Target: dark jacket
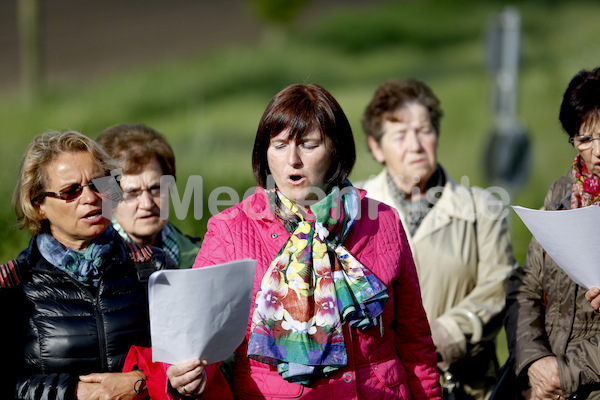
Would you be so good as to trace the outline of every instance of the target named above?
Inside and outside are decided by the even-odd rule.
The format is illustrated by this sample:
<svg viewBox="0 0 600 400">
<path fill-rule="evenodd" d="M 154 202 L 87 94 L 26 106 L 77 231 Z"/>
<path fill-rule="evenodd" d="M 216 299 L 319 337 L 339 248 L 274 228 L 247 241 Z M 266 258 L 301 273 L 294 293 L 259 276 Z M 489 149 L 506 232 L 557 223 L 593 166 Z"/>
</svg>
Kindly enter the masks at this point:
<svg viewBox="0 0 600 400">
<path fill-rule="evenodd" d="M 7 373 L 0 374 L 0 399 L 33 399 L 74 399 L 79 375 L 95 372 L 121 372 L 125 358 L 131 345 L 150 346 L 147 291 L 147 280 L 150 274 L 157 270 L 173 267 L 173 262 L 159 249 L 127 244 L 116 234 L 113 249 L 97 288 L 84 286 L 62 271 L 48 263 L 41 255 L 33 237 L 28 247 L 16 259 L 2 266 L 0 273 L 11 278 L 2 280 L 0 291 L 0 306 L 3 321 L 0 336 L 3 349 L 3 370 L 10 369 Z"/>
<path fill-rule="evenodd" d="M 519 391 L 525 388 L 528 382 L 527 370 L 533 362 L 546 356 L 557 356 L 561 387 L 566 398 L 581 399 L 600 399 L 600 347 L 596 344 L 600 333 L 600 316 L 596 315 L 585 297 L 586 289 L 575 284 L 566 274 L 546 253 L 539 243 L 533 237 L 523 267 L 515 272 L 510 281 L 507 296 L 506 330 L 511 363 L 520 382 Z M 556 181 L 549 190 L 544 203 L 545 210 L 570 209 L 570 196 L 573 180 L 569 173 Z"/>
</svg>

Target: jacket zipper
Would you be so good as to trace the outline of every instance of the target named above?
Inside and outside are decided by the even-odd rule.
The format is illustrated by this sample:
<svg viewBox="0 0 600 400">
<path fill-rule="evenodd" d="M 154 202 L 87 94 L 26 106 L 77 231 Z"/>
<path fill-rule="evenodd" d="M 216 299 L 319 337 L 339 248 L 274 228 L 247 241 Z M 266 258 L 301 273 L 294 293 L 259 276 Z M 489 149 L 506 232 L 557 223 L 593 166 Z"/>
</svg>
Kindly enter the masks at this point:
<svg viewBox="0 0 600 400">
<path fill-rule="evenodd" d="M 96 293 L 96 295 L 93 299 L 94 308 L 96 315 L 96 322 L 99 338 L 98 336 L 99 342 L 100 353 L 101 369 L 103 371 L 107 371 L 108 365 L 108 360 L 106 340 L 106 333 L 104 327 L 104 319 L 102 314 L 98 308 L 101 284 L 105 275 L 103 274 L 100 279 Z M 88 292 L 91 297 L 91 294 L 88 290 Z"/>
<path fill-rule="evenodd" d="M 107 371 L 108 363 L 108 356 L 106 352 L 107 347 L 106 342 L 106 333 L 104 327 L 104 320 L 102 314 L 98 309 L 100 289 L 106 271 L 100 278 L 95 296 L 88 290 L 86 286 L 82 284 L 65 272 L 58 270 L 56 271 L 46 271 L 47 273 L 65 276 L 75 284 L 87 297 L 91 299 L 96 319 L 96 322 L 100 352 L 99 355 L 101 371 Z"/>
</svg>

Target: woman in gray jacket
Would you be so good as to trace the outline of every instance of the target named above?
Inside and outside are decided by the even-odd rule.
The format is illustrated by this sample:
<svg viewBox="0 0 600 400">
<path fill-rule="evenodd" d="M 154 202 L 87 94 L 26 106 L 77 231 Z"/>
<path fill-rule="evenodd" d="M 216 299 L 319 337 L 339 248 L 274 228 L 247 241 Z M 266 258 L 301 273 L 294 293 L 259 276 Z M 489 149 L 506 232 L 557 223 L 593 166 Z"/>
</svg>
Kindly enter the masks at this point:
<svg viewBox="0 0 600 400">
<path fill-rule="evenodd" d="M 416 264 L 425 308 L 431 327 L 445 386 L 451 387 L 457 379 L 470 397 L 479 400 L 488 398 L 496 381 L 497 365 L 495 339 L 502 323 L 508 277 L 516 266 L 504 210 L 490 192 L 477 187 L 466 187 L 455 182 L 437 161 L 437 148 L 442 113 L 439 100 L 426 84 L 413 79 L 387 81 L 380 86 L 364 113 L 363 128 L 367 136 L 369 147 L 375 159 L 384 165 L 382 173 L 356 186 L 364 188 L 369 196 L 397 208 L 408 238 Z"/>
<path fill-rule="evenodd" d="M 507 295 L 507 308 L 506 329 L 510 354 L 508 364 L 516 374 L 517 384 L 509 385 L 517 398 L 534 399 L 600 399 L 600 360 L 598 341 L 600 330 L 600 318 L 585 298 L 586 289 L 575 284 L 566 274 L 546 253 L 534 237 L 530 244 L 524 265 L 511 278 Z M 581 71 L 574 76 L 564 94 L 559 118 L 564 130 L 569 136 L 569 141 L 578 152 L 567 174 L 555 181 L 547 194 L 544 204 L 545 210 L 566 210 L 589 206 L 600 202 L 600 140 L 600 82 L 600 67 L 590 71 Z M 509 398 L 505 394 L 497 398 Z"/>
</svg>

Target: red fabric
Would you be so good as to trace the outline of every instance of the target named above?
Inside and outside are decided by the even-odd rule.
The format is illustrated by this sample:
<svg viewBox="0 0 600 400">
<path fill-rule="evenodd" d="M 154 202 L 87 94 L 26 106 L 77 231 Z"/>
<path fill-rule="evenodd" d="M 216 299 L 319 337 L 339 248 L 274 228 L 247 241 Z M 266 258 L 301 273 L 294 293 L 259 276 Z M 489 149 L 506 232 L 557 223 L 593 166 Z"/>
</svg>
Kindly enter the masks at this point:
<svg viewBox="0 0 600 400">
<path fill-rule="evenodd" d="M 146 377 L 146 382 L 148 393 L 152 400 L 170 400 L 165 389 L 166 371 L 162 364 L 152 362 L 152 355 L 151 348 L 135 346 L 131 346 L 123 368 L 123 372 L 129 372 L 135 370 L 141 370 Z"/>
<path fill-rule="evenodd" d="M 600 202 L 600 181 L 591 173 L 589 171 L 585 162 L 580 154 L 576 154 L 571 171 L 574 181 L 572 188 L 571 205 L 571 209 L 581 208 Z"/>
<path fill-rule="evenodd" d="M 170 392 L 166 372 L 169 365 L 158 362 L 152 362 L 152 353 L 151 348 L 135 346 L 131 346 L 125 361 L 123 372 L 129 372 L 133 370 L 142 370 L 146 378 L 147 390 L 151 400 L 171 400 L 179 398 L 179 394 Z M 202 400 L 229 400 L 233 398 L 229 385 L 219 367 L 220 363 L 211 364 L 206 367 L 207 378 L 207 382 L 205 390 L 202 396 Z"/>
</svg>

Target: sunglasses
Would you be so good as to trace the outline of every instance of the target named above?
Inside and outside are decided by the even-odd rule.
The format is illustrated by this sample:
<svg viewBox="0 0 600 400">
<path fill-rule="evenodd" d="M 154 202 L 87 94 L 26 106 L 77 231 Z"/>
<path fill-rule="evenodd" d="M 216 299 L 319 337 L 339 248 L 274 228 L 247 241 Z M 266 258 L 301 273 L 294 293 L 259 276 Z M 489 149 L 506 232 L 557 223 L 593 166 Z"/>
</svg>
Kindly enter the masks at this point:
<svg viewBox="0 0 600 400">
<path fill-rule="evenodd" d="M 40 200 L 45 197 L 51 197 L 63 200 L 68 203 L 73 201 L 80 197 L 83 191 L 84 187 L 89 187 L 91 191 L 95 193 L 100 194 L 99 190 L 93 182 L 88 182 L 90 183 L 82 185 L 76 184 L 71 186 L 58 192 L 45 192 L 41 194 L 38 198 Z"/>
</svg>

